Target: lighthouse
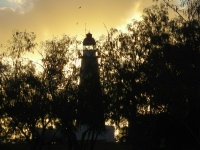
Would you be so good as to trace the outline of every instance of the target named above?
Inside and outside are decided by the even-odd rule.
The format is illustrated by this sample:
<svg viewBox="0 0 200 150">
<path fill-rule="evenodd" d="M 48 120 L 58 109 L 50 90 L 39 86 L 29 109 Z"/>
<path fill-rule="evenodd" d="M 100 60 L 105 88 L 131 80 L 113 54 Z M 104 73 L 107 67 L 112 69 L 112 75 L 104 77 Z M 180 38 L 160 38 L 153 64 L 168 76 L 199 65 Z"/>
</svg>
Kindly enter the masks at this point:
<svg viewBox="0 0 200 150">
<path fill-rule="evenodd" d="M 85 125 L 89 127 L 102 127 L 104 124 L 104 118 L 103 107 L 102 94 L 100 81 L 99 68 L 97 52 L 96 46 L 96 42 L 91 33 L 88 33 L 83 41 L 83 50 L 81 58 L 80 78 L 79 89 L 79 96 L 78 100 L 79 106 L 79 111 L 78 113 L 79 119 L 82 125 Z"/>
</svg>

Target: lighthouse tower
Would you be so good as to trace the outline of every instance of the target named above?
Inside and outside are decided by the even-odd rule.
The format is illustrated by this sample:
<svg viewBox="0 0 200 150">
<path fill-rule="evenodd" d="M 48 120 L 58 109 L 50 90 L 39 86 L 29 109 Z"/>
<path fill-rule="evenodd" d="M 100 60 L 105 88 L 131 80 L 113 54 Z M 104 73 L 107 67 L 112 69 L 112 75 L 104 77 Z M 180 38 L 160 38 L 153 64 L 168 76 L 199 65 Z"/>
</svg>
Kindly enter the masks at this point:
<svg viewBox="0 0 200 150">
<path fill-rule="evenodd" d="M 91 33 L 87 33 L 89 34 L 86 34 L 86 37 L 83 42 L 83 52 L 81 58 L 80 78 L 79 91 L 79 101 L 78 99 L 79 107 L 79 119 L 81 123 L 90 127 L 96 127 L 104 125 L 104 118 L 103 109 L 102 94 L 100 82 L 99 70 L 98 63 L 98 59 L 96 47 L 96 43 Z"/>
</svg>

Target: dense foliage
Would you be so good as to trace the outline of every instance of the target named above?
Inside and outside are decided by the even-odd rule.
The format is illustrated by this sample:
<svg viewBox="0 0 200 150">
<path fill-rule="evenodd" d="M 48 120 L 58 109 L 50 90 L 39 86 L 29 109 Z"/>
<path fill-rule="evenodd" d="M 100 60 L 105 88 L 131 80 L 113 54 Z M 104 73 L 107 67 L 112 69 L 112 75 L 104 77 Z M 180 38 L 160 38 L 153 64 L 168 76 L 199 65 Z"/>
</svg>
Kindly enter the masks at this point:
<svg viewBox="0 0 200 150">
<path fill-rule="evenodd" d="M 100 47 L 102 55 L 101 60 L 102 81 L 104 92 L 106 111 L 106 115 L 117 123 L 123 118 L 127 119 L 129 123 L 129 141 L 132 142 L 135 148 L 158 148 L 162 147 L 169 148 L 199 148 L 199 109 L 200 105 L 199 100 L 199 59 L 200 47 L 199 43 L 200 35 L 200 28 L 199 20 L 193 19 L 186 20 L 181 17 L 169 19 L 169 15 L 168 4 L 161 4 L 160 6 L 156 5 L 145 9 L 142 21 L 135 21 L 127 26 L 127 33 L 123 33 L 117 30 L 111 29 L 104 43 Z"/>
</svg>

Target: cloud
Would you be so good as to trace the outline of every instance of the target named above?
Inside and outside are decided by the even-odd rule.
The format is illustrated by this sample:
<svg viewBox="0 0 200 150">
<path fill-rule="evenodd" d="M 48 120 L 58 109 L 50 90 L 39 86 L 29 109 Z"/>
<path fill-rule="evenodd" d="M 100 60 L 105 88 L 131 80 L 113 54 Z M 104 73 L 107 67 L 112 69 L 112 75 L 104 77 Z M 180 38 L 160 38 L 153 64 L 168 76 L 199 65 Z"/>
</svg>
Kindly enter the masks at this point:
<svg viewBox="0 0 200 150">
<path fill-rule="evenodd" d="M 8 0 L 8 2 L 15 3 L 20 5 L 24 5 L 22 4 L 26 3 L 26 0 Z"/>
<path fill-rule="evenodd" d="M 18 13 L 24 14 L 25 12 L 30 11 L 33 6 L 33 4 L 38 0 L 6 0 L 0 3 L 0 7 L 1 9 L 4 8 L 9 8 L 13 10 Z"/>
<path fill-rule="evenodd" d="M 15 9 L 8 7 L 1 7 L 0 10 L 0 12 L 9 11 L 14 12 L 15 10 Z"/>
</svg>

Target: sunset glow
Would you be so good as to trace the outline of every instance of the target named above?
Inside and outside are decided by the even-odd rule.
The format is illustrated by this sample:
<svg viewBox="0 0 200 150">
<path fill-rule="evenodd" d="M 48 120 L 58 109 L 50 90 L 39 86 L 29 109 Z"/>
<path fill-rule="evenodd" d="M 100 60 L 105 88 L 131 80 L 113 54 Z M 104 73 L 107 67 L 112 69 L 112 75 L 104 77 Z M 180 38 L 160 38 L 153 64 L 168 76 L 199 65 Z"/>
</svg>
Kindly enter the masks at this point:
<svg viewBox="0 0 200 150">
<path fill-rule="evenodd" d="M 126 24 L 130 22 L 130 20 L 135 19 L 140 19 L 140 17 L 144 8 L 153 4 L 153 1 L 138 0 L 134 1 L 130 0 L 102 0 L 100 1 L 88 0 L 27 0 L 0 0 L 0 34 L 1 32 L 0 40 L 0 44 L 6 45 L 6 42 L 10 39 L 13 30 L 17 30 L 31 32 L 35 32 L 37 36 L 36 41 L 40 42 L 50 38 L 53 36 L 60 36 L 64 34 L 71 36 L 76 36 L 80 39 L 84 39 L 86 32 L 90 31 L 95 38 L 107 33 L 104 23 L 108 29 L 113 28 L 118 28 L 122 30 L 126 29 Z"/>
</svg>

